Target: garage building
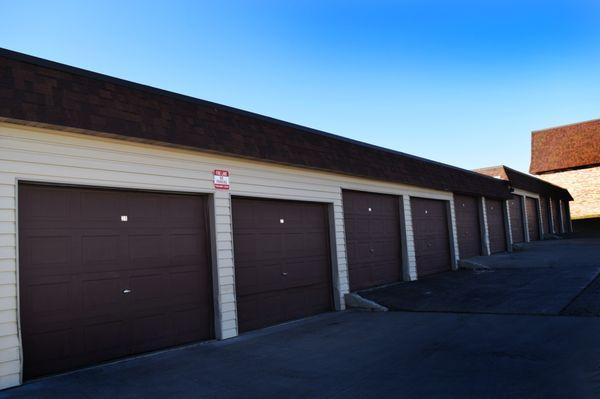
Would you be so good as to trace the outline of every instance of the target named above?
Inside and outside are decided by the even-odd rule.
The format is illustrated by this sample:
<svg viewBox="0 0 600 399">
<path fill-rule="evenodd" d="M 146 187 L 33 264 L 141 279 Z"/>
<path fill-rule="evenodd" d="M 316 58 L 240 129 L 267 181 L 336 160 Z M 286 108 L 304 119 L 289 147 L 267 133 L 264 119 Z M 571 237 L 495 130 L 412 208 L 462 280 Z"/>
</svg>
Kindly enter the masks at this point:
<svg viewBox="0 0 600 399">
<path fill-rule="evenodd" d="M 508 182 L 399 152 L 381 148 L 252 113 L 0 49 L 0 315 L 0 387 L 16 386 L 24 380 L 147 351 L 210 339 L 224 339 L 257 328 L 344 307 L 345 293 L 404 280 L 412 280 L 456 268 L 459 256 L 485 255 L 506 249 Z"/>
<path fill-rule="evenodd" d="M 506 166 L 499 166 L 477 169 L 477 172 L 509 182 L 513 194 L 508 206 L 510 227 L 510 242 L 515 243 L 534 241 L 542 239 L 545 234 L 558 234 L 570 232 L 569 203 L 573 199 L 567 190 L 535 177 L 515 170 Z"/>
</svg>

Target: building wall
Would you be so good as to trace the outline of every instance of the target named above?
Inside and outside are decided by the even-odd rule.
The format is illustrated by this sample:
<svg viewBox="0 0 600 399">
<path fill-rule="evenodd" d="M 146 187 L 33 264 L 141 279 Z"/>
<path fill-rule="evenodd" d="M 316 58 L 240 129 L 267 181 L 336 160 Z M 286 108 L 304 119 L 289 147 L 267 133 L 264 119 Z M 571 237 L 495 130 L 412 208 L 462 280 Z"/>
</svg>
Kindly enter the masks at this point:
<svg viewBox="0 0 600 399">
<path fill-rule="evenodd" d="M 589 168 L 539 175 L 538 177 L 551 183 L 564 188 L 568 190 L 574 199 L 570 204 L 571 218 L 575 219 L 600 216 L 600 166 Z"/>
<path fill-rule="evenodd" d="M 406 276 L 410 279 L 416 278 L 416 268 L 409 197 L 415 196 L 449 201 L 453 236 L 457 237 L 452 193 L 358 178 L 335 174 L 206 154 L 200 152 L 140 143 L 10 124 L 0 122 L 0 389 L 21 383 L 21 349 L 18 318 L 18 212 L 17 183 L 22 180 L 108 187 L 204 193 L 213 195 L 215 222 L 211 232 L 215 242 L 215 311 L 217 337 L 222 339 L 237 336 L 237 319 L 231 215 L 231 195 L 321 202 L 329 204 L 333 214 L 334 280 L 333 284 L 338 310 L 344 307 L 343 296 L 349 291 L 342 197 L 342 189 L 361 190 L 402 196 L 406 220 Z M 214 190 L 212 179 L 213 169 L 224 169 L 230 171 L 231 191 Z"/>
</svg>

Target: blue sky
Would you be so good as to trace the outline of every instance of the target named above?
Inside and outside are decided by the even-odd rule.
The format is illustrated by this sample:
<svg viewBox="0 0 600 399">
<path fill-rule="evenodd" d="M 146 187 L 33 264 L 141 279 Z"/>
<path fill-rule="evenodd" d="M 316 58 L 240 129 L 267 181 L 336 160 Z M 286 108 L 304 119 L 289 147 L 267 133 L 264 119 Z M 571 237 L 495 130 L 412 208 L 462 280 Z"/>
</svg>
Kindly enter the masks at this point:
<svg viewBox="0 0 600 399">
<path fill-rule="evenodd" d="M 363 1 L 164 1 L 0 1 L 3 16 L 0 25 L 0 46 L 91 70 L 233 106 L 469 169 L 503 163 L 526 172 L 529 166 L 531 130 L 600 117 L 600 3 L 591 1 Z"/>
</svg>

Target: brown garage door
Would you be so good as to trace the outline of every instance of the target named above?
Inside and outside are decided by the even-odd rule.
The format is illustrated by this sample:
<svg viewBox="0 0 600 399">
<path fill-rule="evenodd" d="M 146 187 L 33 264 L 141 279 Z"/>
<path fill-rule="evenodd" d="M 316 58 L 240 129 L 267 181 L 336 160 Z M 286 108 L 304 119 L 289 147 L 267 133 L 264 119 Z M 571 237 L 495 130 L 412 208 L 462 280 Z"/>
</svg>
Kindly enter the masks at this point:
<svg viewBox="0 0 600 399">
<path fill-rule="evenodd" d="M 401 280 L 402 263 L 401 258 L 399 217 L 399 198 L 394 196 L 352 191 L 343 191 L 343 199 L 346 239 L 350 285 L 350 290 L 354 291 L 374 286 L 396 282 Z"/>
<path fill-rule="evenodd" d="M 537 200 L 533 198 L 526 197 L 526 205 L 529 237 L 531 241 L 536 241 L 540 239 L 539 234 L 539 220 L 537 204 Z"/>
<path fill-rule="evenodd" d="M 498 200 L 486 199 L 486 212 L 489 232 L 490 248 L 491 253 L 506 251 L 506 235 L 504 221 L 504 214 L 502 208 L 502 202 Z"/>
<path fill-rule="evenodd" d="M 513 243 L 520 243 L 524 241 L 524 228 L 522 206 L 522 201 L 521 196 L 513 195 L 511 200 L 508 201 L 510 214 L 510 220 L 512 237 Z"/>
<path fill-rule="evenodd" d="M 550 215 L 548 205 L 548 199 L 545 197 L 540 197 L 540 202 L 542 218 L 542 223 L 543 231 L 546 235 L 547 234 L 551 232 L 550 230 L 549 221 Z"/>
<path fill-rule="evenodd" d="M 233 208 L 233 222 L 236 288 L 239 330 L 246 331 L 327 311 L 332 309 L 332 291 L 327 206 L 322 204 L 288 201 L 236 198 L 232 200 Z"/>
<path fill-rule="evenodd" d="M 20 296 L 25 378 L 63 371 L 115 358 L 213 337 L 212 294 L 205 197 L 199 196 L 23 184 L 19 186 Z"/>
<path fill-rule="evenodd" d="M 451 270 L 451 261 L 447 214 L 445 201 L 435 200 L 420 198 L 411 198 L 411 208 L 416 260 L 418 277 L 424 276 Z"/>
<path fill-rule="evenodd" d="M 552 200 L 552 208 L 554 228 L 554 232 L 555 234 L 559 234 L 562 232 L 560 216 L 560 205 L 559 200 L 553 199 Z"/>
<path fill-rule="evenodd" d="M 463 259 L 480 255 L 481 253 L 481 240 L 479 216 L 479 208 L 477 198 L 469 196 L 455 195 L 454 199 L 456 220 L 460 258 Z"/>
</svg>

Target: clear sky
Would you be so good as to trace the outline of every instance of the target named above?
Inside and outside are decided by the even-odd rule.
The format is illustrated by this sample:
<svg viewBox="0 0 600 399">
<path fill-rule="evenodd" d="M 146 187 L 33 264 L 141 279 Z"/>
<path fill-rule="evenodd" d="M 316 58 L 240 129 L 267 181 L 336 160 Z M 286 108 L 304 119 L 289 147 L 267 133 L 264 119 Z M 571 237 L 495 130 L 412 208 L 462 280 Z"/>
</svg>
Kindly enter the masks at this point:
<svg viewBox="0 0 600 399">
<path fill-rule="evenodd" d="M 16 1 L 0 0 L 0 46 L 110 75 L 209 100 L 462 167 L 473 168 L 503 163 L 526 172 L 529 168 L 531 130 L 600 117 L 600 2 L 588 1 L 362 1 L 161 1 Z"/>
</svg>

